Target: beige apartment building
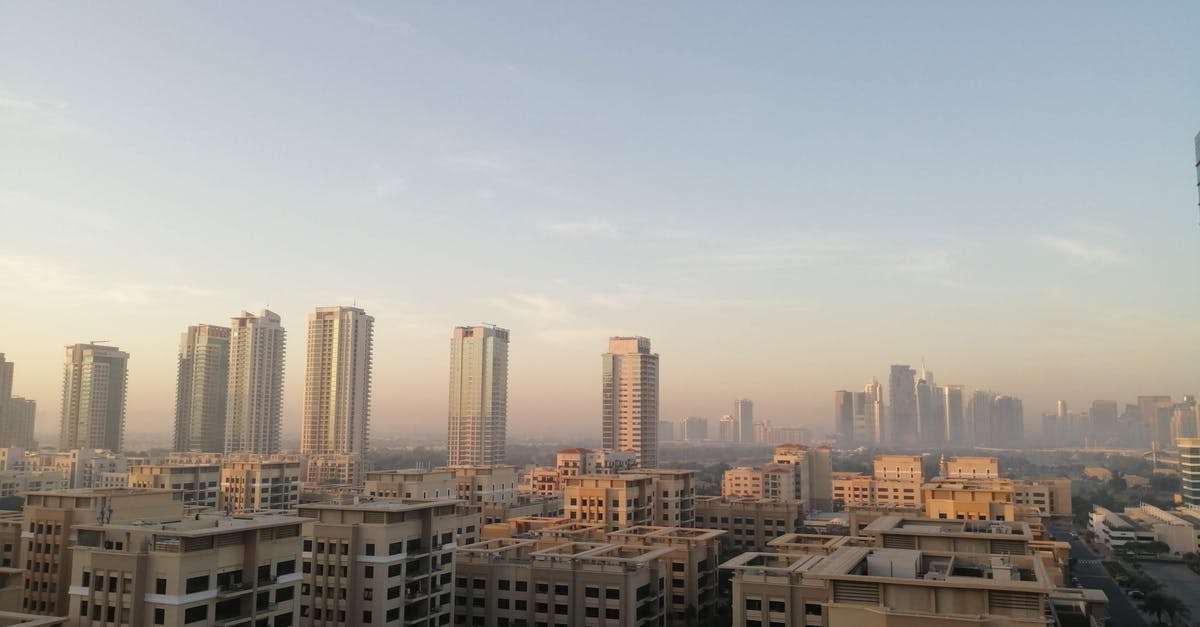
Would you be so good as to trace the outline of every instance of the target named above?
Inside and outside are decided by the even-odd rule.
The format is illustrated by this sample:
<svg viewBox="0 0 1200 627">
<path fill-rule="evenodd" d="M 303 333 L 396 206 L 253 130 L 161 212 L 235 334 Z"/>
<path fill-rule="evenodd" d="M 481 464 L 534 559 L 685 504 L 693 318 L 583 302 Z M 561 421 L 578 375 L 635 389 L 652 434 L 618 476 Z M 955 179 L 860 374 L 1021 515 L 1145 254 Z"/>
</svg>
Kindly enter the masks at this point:
<svg viewBox="0 0 1200 627">
<path fill-rule="evenodd" d="M 452 331 L 447 454 L 449 466 L 489 465 L 504 464 L 506 452 L 507 395 L 509 330 L 492 325 L 468 327 L 457 327 Z"/>
<path fill-rule="evenodd" d="M 653 501 L 652 524 L 660 526 L 685 527 L 693 527 L 695 520 L 695 470 L 677 469 L 642 469 L 635 473 L 652 477 L 654 481 L 655 497 Z"/>
<path fill-rule="evenodd" d="M 317 308 L 308 318 L 307 358 L 304 394 L 301 452 L 310 455 L 309 466 L 303 481 L 323 485 L 362 485 L 363 457 L 368 451 L 372 380 L 373 318 L 357 307 L 334 306 Z"/>
<path fill-rule="evenodd" d="M 75 525 L 105 522 L 109 524 L 138 520 L 182 518 L 185 512 L 180 493 L 172 490 L 114 488 L 110 489 L 75 489 L 27 493 L 23 515 L 20 560 L 27 573 L 28 585 L 21 605 L 24 612 L 65 617 L 71 609 L 67 607 L 76 534 L 72 530 Z"/>
<path fill-rule="evenodd" d="M 458 490 L 454 472 L 447 469 L 432 471 L 411 469 L 407 470 L 395 470 L 373 471 L 365 474 L 364 495 L 389 498 L 424 499 L 436 499 L 457 498 Z"/>
<path fill-rule="evenodd" d="M 292 509 L 299 505 L 302 464 L 298 461 L 245 460 L 230 458 L 220 463 L 222 507 L 234 511 L 285 510 Z"/>
<path fill-rule="evenodd" d="M 402 624 L 426 627 L 452 622 L 454 557 L 456 546 L 477 541 L 482 527 L 477 509 L 452 499 L 414 500 L 355 499 L 347 502 L 300 505 L 297 513 L 305 520 L 303 530 L 303 558 L 299 624 L 306 626 L 334 626 Z"/>
<path fill-rule="evenodd" d="M 1014 503 L 1020 506 L 1036 509 L 1041 516 L 1060 517 L 1069 517 L 1073 515 L 1071 492 L 1071 479 L 1063 477 L 1050 477 L 1014 481 Z"/>
<path fill-rule="evenodd" d="M 570 520 L 603 524 L 610 532 L 628 526 L 654 524 L 654 505 L 657 483 L 654 476 L 643 474 L 624 474 L 619 476 L 581 476 L 569 478 L 563 494 L 563 507 L 565 516 Z"/>
<path fill-rule="evenodd" d="M 659 379 L 659 355 L 651 352 L 651 341 L 644 337 L 610 337 L 608 352 L 602 355 L 602 448 L 635 453 L 639 468 L 654 468 L 658 467 Z"/>
<path fill-rule="evenodd" d="M 536 539 L 501 538 L 460 547 L 455 557 L 455 623 L 474 626 L 533 627 L 540 625 L 559 625 L 571 627 L 615 627 L 665 625 L 670 562 L 665 559 L 674 552 L 673 548 L 600 542 L 566 542 L 543 548 Z"/>
<path fill-rule="evenodd" d="M 860 473 L 831 473 L 832 498 L 845 506 L 862 505 L 870 506 L 883 505 L 909 506 L 919 504 L 922 496 L 921 488 L 924 481 L 924 476 L 921 456 L 883 455 L 875 458 L 873 465 L 873 475 L 869 477 Z"/>
<path fill-rule="evenodd" d="M 724 530 L 728 533 L 721 539 L 736 550 L 747 551 L 766 551 L 769 542 L 784 534 L 796 533 L 803 524 L 803 507 L 798 501 L 777 501 L 746 498 L 732 498 L 712 496 L 696 496 L 696 518 L 695 527 Z"/>
<path fill-rule="evenodd" d="M 999 463 L 996 457 L 950 457 L 940 460 L 940 475 L 945 478 L 988 479 L 1000 478 Z"/>
<path fill-rule="evenodd" d="M 156 625 L 287 626 L 296 624 L 302 520 L 293 516 L 273 513 L 242 516 L 203 514 L 170 520 L 142 520 L 121 524 L 84 523 L 74 526 L 79 540 L 73 551 L 69 608 L 71 624 L 150 626 Z"/>
<path fill-rule="evenodd" d="M 606 540 L 614 544 L 671 548 L 672 552 L 662 556 L 667 566 L 663 571 L 670 572 L 667 595 L 667 623 L 674 625 L 685 625 L 699 617 L 709 616 L 716 608 L 718 587 L 719 539 L 724 531 L 707 529 L 652 526 L 638 526 L 607 534 Z"/>
<path fill-rule="evenodd" d="M 796 500 L 795 474 L 792 465 L 770 464 L 757 468 L 739 467 L 728 470 L 723 474 L 721 496 L 776 500 Z"/>
<path fill-rule="evenodd" d="M 180 492 L 183 504 L 221 510 L 223 506 L 220 486 L 222 479 L 221 465 L 185 465 L 161 464 L 159 465 L 139 465 L 131 466 L 128 471 L 128 488 L 151 488 L 176 490 Z"/>
<path fill-rule="evenodd" d="M 1008 521 L 1015 520 L 1018 512 L 1016 507 L 1014 485 L 1010 479 L 946 479 L 936 478 L 923 486 L 922 491 L 926 517 L 940 519 L 987 520 Z"/>
</svg>

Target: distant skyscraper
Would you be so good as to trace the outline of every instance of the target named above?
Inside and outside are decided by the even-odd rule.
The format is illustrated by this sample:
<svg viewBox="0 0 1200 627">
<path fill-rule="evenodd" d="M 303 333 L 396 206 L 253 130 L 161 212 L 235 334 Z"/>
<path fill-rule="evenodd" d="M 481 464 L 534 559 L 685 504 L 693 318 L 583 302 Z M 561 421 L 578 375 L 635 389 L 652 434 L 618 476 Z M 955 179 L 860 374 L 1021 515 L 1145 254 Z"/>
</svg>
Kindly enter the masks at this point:
<svg viewBox="0 0 1200 627">
<path fill-rule="evenodd" d="M 659 442 L 675 441 L 676 437 L 675 422 L 668 420 L 660 420 L 658 426 Z"/>
<path fill-rule="evenodd" d="M 223 452 L 225 447 L 225 437 L 228 388 L 230 328 L 202 324 L 189 327 L 181 336 L 178 360 L 174 447 L 176 451 Z"/>
<path fill-rule="evenodd" d="M 335 453 L 344 454 L 367 454 L 368 444 L 370 401 L 372 377 L 373 318 L 357 307 L 319 307 L 309 315 L 307 345 L 306 379 L 301 447 L 302 453 L 317 454 Z"/>
<path fill-rule="evenodd" d="M 973 392 L 967 403 L 965 416 L 967 441 L 966 446 L 981 446 L 986 447 L 993 446 L 992 433 L 992 404 L 995 394 L 985 390 L 978 390 Z"/>
<path fill-rule="evenodd" d="M 36 402 L 19 397 L 10 397 L 6 404 L 3 423 L 0 427 L 0 447 L 18 447 L 28 449 L 36 448 L 36 443 L 34 437 L 34 431 L 36 412 Z"/>
<path fill-rule="evenodd" d="M 856 430 L 856 439 L 863 444 L 878 444 L 884 440 L 884 416 L 885 406 L 883 392 L 883 387 L 874 377 L 871 382 L 865 385 L 862 397 L 857 397 L 855 412 Z"/>
<path fill-rule="evenodd" d="M 643 337 L 611 337 L 609 343 L 609 351 L 602 355 L 603 373 L 602 408 L 602 448 L 635 452 L 639 466 L 645 468 L 658 468 L 659 378 L 659 356 L 651 351 L 650 339 Z"/>
<path fill-rule="evenodd" d="M 1089 414 L 1090 425 L 1093 432 L 1107 433 L 1115 429 L 1117 420 L 1119 413 L 1118 403 L 1114 400 L 1093 400 Z"/>
<path fill-rule="evenodd" d="M 929 372 L 922 366 L 921 376 L 915 384 L 915 391 L 917 415 L 917 423 L 921 444 L 928 446 L 937 447 L 946 444 L 946 434 L 945 405 L 941 395 L 942 391 L 933 380 L 933 374 Z"/>
<path fill-rule="evenodd" d="M 839 390 L 834 393 L 833 410 L 834 414 L 834 429 L 840 442 L 846 445 L 856 444 L 854 429 L 855 409 L 854 395 L 851 391 Z"/>
<path fill-rule="evenodd" d="M 951 384 L 942 388 L 942 396 L 944 403 L 945 429 L 948 443 L 953 446 L 960 447 L 968 445 L 968 435 L 964 412 L 964 389 L 962 385 Z"/>
<path fill-rule="evenodd" d="M 509 333 L 507 329 L 491 326 L 455 327 L 451 340 L 450 387 L 448 433 L 448 465 L 453 466 L 496 465 L 504 463 L 506 452 L 507 392 Z"/>
<path fill-rule="evenodd" d="M 719 441 L 726 442 L 736 442 L 738 438 L 736 426 L 736 422 L 732 415 L 724 415 L 719 419 L 718 436 Z"/>
<path fill-rule="evenodd" d="M 11 395 L 15 368 L 12 362 L 7 361 L 4 353 L 0 353 L 0 432 L 2 432 L 6 421 L 6 415 Z"/>
<path fill-rule="evenodd" d="M 1171 439 L 1171 418 L 1174 411 L 1174 404 L 1170 396 L 1160 395 L 1151 395 L 1149 396 L 1138 396 L 1137 401 L 1138 408 L 1142 418 L 1149 430 L 1150 438 L 1150 444 L 1157 450 L 1167 450 L 1175 446 Z"/>
<path fill-rule="evenodd" d="M 738 436 L 738 441 L 746 443 L 756 442 L 753 403 L 751 399 L 736 399 L 734 402 L 734 411 L 732 415 L 737 426 Z"/>
<path fill-rule="evenodd" d="M 66 360 L 64 371 L 59 449 L 65 450 L 75 448 L 98 448 L 120 451 L 122 447 L 126 396 L 128 354 L 115 347 L 92 344 L 76 344 L 66 347 Z"/>
<path fill-rule="evenodd" d="M 1021 448 L 1025 447 L 1023 404 L 1019 398 L 1002 394 L 993 398 L 991 411 L 993 446 L 1004 448 Z"/>
<path fill-rule="evenodd" d="M 1183 502 L 1188 505 L 1200 505 L 1200 438 L 1180 438 L 1177 442 L 1179 461 L 1180 459 L 1181 490 Z"/>
<path fill-rule="evenodd" d="M 680 420 L 682 439 L 686 441 L 693 442 L 703 441 L 708 439 L 708 418 L 692 416 L 694 417 L 686 417 Z"/>
<path fill-rule="evenodd" d="M 286 333 L 279 315 L 264 309 L 256 316 L 244 311 L 231 320 L 224 450 L 228 453 L 248 453 L 271 454 L 279 452 Z"/>
<path fill-rule="evenodd" d="M 888 444 L 915 446 L 919 441 L 919 429 L 917 421 L 917 403 L 915 383 L 916 372 L 909 365 L 892 365 L 889 378 L 889 397 L 887 427 L 885 433 Z"/>
</svg>

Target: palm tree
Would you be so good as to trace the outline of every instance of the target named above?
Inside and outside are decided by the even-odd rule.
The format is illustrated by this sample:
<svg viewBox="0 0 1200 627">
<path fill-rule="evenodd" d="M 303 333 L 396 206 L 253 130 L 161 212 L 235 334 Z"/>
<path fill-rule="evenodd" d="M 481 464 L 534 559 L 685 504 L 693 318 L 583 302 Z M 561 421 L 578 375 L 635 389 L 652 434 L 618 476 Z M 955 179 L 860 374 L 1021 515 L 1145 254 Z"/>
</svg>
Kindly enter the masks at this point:
<svg viewBox="0 0 1200 627">
<path fill-rule="evenodd" d="M 1156 623 L 1161 623 L 1161 615 L 1167 611 L 1168 600 L 1166 596 L 1158 592 L 1151 592 L 1145 596 L 1141 603 L 1139 608 L 1141 611 L 1154 616 Z"/>
<path fill-rule="evenodd" d="M 1179 598 L 1164 595 L 1164 603 L 1163 612 L 1166 613 L 1172 625 L 1175 625 L 1177 617 L 1186 621 L 1190 616 L 1190 610 Z"/>
</svg>

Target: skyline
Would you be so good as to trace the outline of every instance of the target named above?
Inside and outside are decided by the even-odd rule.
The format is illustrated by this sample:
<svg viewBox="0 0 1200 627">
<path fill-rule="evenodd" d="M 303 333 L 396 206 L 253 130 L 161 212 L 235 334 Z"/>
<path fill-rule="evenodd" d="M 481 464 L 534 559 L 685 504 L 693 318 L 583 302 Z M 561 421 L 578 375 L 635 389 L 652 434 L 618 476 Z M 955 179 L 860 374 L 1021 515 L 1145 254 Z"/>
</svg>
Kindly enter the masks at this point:
<svg viewBox="0 0 1200 627">
<path fill-rule="evenodd" d="M 830 392 L 888 378 L 888 364 L 927 362 L 940 380 L 1020 396 L 1033 434 L 1059 398 L 1080 409 L 1100 398 L 1131 404 L 1139 395 L 1196 393 L 1200 335 L 1194 139 L 1200 126 L 1195 3 L 1163 3 L 1152 10 L 1112 3 L 985 7 L 913 2 L 902 7 L 779 7 L 768 15 L 730 6 L 508 7 L 256 4 L 228 12 L 139 2 L 109 7 L 10 2 L 0 5 L 0 246 L 0 349 L 16 366 L 13 394 L 37 401 L 39 436 L 59 423 L 63 346 L 103 337 L 129 354 L 127 431 L 147 431 L 172 419 L 179 331 L 193 324 L 224 325 L 241 310 L 278 312 L 293 341 L 285 360 L 283 431 L 299 433 L 304 385 L 303 321 L 314 306 L 355 304 L 376 317 L 371 427 L 381 433 L 446 424 L 445 336 L 456 325 L 493 320 L 518 338 L 509 364 L 509 433 L 601 434 L 597 359 L 611 336 L 645 335 L 662 357 L 660 417 L 721 416 L 736 398 L 755 399 L 757 417 L 827 431 L 832 427 Z"/>
</svg>

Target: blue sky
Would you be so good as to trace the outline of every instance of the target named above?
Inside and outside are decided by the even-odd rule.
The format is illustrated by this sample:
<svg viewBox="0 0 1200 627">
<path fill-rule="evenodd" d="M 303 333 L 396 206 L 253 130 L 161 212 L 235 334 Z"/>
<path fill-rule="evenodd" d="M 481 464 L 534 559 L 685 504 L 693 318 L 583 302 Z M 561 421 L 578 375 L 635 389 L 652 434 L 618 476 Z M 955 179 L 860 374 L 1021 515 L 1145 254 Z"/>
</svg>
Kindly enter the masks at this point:
<svg viewBox="0 0 1200 627">
<path fill-rule="evenodd" d="M 489 321 L 511 328 L 510 430 L 597 433 L 599 356 L 610 333 L 647 334 L 663 357 L 663 417 L 727 414 L 733 397 L 754 397 L 763 418 L 826 428 L 834 389 L 859 387 L 894 363 L 927 363 L 940 380 L 1016 393 L 1033 417 L 1063 398 L 1078 408 L 1095 399 L 1195 392 L 1200 343 L 1196 193 L 1192 138 L 1200 128 L 1200 5 L 1193 3 L 839 3 L 828 6 L 714 3 L 420 3 L 99 4 L 7 2 L 0 6 L 0 347 L 18 366 L 15 392 L 39 399 L 39 432 L 56 429 L 63 344 L 105 338 L 131 352 L 129 429 L 150 430 L 172 414 L 177 337 L 182 328 L 270 305 L 290 331 L 285 430 L 298 429 L 306 315 L 314 306 L 356 302 L 377 317 L 375 429 L 436 431 L 445 411 L 448 335 L 455 324 Z"/>
</svg>

